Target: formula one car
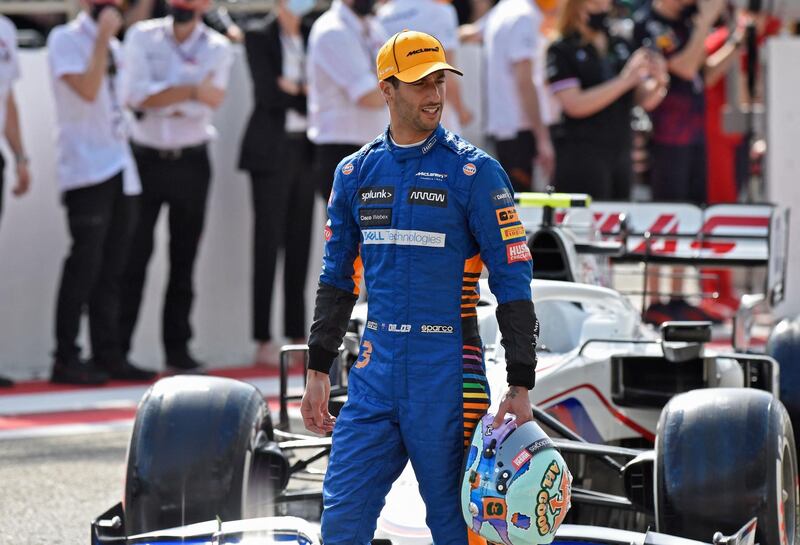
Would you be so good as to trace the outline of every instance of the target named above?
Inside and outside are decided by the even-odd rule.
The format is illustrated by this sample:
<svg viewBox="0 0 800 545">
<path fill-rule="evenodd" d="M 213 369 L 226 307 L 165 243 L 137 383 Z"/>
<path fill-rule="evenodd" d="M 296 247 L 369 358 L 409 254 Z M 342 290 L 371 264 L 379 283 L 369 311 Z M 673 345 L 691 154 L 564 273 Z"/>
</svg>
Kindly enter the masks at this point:
<svg viewBox="0 0 800 545">
<path fill-rule="evenodd" d="M 771 394 L 754 389 L 708 389 L 680 395 L 668 402 L 660 418 L 655 449 L 635 449 L 588 442 L 542 409 L 532 408 L 538 421 L 552 430 L 556 446 L 568 457 L 575 477 L 572 494 L 573 509 L 556 537 L 556 543 L 639 544 L 659 545 L 740 544 L 795 544 L 798 502 L 793 436 L 786 412 Z M 92 522 L 92 545 L 184 543 L 218 545 L 229 543 L 265 544 L 292 543 L 307 545 L 319 543 L 320 494 L 318 461 L 329 454 L 330 438 L 312 438 L 274 429 L 265 402 L 255 387 L 235 380 L 214 377 L 186 376 L 162 379 L 149 390 L 140 404 L 130 444 L 124 499 Z M 401 478 L 387 499 L 374 544 L 412 545 L 432 542 L 419 518 L 417 491 Z M 603 490 L 602 472 L 615 478 L 624 495 Z M 719 533 L 735 527 L 743 520 L 746 525 L 729 539 Z"/>
<path fill-rule="evenodd" d="M 581 274 L 596 274 L 602 261 L 624 257 L 637 232 L 629 228 L 620 240 L 579 240 L 577 228 L 565 229 L 554 222 L 559 213 L 544 209 L 541 229 L 531 234 L 530 245 L 552 242 L 551 263 L 538 263 L 539 271 L 554 277 L 532 281 L 537 312 L 542 318 L 536 388 L 531 398 L 534 417 L 555 439 L 573 474 L 572 508 L 556 540 L 564 542 L 681 544 L 758 542 L 764 545 L 796 544 L 800 512 L 795 441 L 790 416 L 781 401 L 783 370 L 770 356 L 742 352 L 716 353 L 706 346 L 711 327 L 705 323 L 666 323 L 659 332 L 643 324 L 637 311 L 621 293 L 602 286 L 576 283 Z M 205 377 L 177 377 L 161 380 L 145 395 L 138 412 L 130 447 L 124 500 L 92 523 L 92 543 L 226 543 L 233 540 L 250 543 L 286 542 L 316 543 L 315 525 L 295 533 L 301 522 L 318 520 L 321 507 L 320 478 L 331 441 L 290 432 L 289 410 L 298 397 L 290 392 L 283 372 L 279 424 L 274 428 L 265 404 L 255 387 L 231 380 Z M 396 545 L 431 544 L 412 470 L 399 478 L 380 517 L 376 539 Z M 505 384 L 504 355 L 494 314 L 494 299 L 484 283 L 478 313 L 492 395 L 500 395 Z M 367 309 L 360 305 L 354 312 L 338 368 L 331 373 L 340 378 L 332 393 L 333 411 L 346 397 L 347 369 L 357 357 Z M 782 282 L 780 274 L 771 284 L 775 294 Z M 555 278 L 558 271 L 570 271 L 572 278 Z M 757 256 L 763 264 L 771 253 L 767 250 Z M 575 255 L 589 256 L 580 267 Z M 285 356 L 304 347 L 286 347 Z M 775 241 L 779 228 L 766 238 Z M 274 516 L 299 515 L 301 520 Z"/>
</svg>

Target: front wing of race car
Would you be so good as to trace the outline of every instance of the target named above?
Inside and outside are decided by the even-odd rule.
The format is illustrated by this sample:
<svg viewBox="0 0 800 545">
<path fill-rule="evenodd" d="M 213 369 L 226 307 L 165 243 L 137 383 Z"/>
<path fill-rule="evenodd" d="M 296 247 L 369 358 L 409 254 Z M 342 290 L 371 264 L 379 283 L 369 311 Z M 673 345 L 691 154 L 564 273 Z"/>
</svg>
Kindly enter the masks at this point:
<svg viewBox="0 0 800 545">
<path fill-rule="evenodd" d="M 117 508 L 121 514 L 121 506 L 119 505 L 94 521 L 92 525 L 92 545 L 163 545 L 179 543 L 190 545 L 322 545 L 319 539 L 319 525 L 294 517 L 267 517 L 227 522 L 215 520 L 123 538 L 103 537 L 102 528 L 113 523 Z M 754 545 L 756 519 L 752 519 L 733 535 L 727 536 L 717 533 L 711 542 L 706 543 L 650 531 L 643 533 L 593 526 L 564 524 L 559 529 L 552 545 Z M 375 540 L 372 545 L 419 545 L 418 540 L 404 542 L 403 540 Z"/>
</svg>

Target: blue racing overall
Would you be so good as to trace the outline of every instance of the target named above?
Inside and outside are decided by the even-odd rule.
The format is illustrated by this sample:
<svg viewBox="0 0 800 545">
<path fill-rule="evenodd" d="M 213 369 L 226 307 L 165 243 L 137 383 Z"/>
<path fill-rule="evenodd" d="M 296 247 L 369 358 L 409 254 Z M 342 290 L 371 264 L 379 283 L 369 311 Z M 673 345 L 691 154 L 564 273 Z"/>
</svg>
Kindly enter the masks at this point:
<svg viewBox="0 0 800 545">
<path fill-rule="evenodd" d="M 464 450 L 479 419 L 490 406 L 477 321 L 478 283 L 484 263 L 488 269 L 490 286 L 499 303 L 497 316 L 507 354 L 508 384 L 533 388 L 537 325 L 530 290 L 532 267 L 524 230 L 515 210 L 512 186 L 497 160 L 440 126 L 422 144 L 411 147 L 395 146 L 387 132 L 338 165 L 329 202 L 324 259 L 310 339 L 309 368 L 327 373 L 343 338 L 358 291 L 363 268 L 369 311 L 358 360 L 349 373 L 348 399 L 335 424 L 332 449 L 324 485 L 323 540 L 326 545 L 364 545 L 371 541 L 386 494 L 410 458 L 426 505 L 428 523 L 436 545 L 466 545 L 468 532 L 460 511 L 459 489 Z"/>
</svg>

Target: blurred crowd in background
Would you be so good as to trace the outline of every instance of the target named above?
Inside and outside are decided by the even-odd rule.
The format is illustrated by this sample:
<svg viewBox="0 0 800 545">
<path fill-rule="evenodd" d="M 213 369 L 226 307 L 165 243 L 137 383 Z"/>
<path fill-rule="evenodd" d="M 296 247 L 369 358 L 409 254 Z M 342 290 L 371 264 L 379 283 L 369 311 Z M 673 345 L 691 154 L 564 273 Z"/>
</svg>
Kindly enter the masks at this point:
<svg viewBox="0 0 800 545">
<path fill-rule="evenodd" d="M 315 198 L 328 200 L 336 164 L 384 131 L 389 117 L 374 68 L 378 47 L 403 28 L 433 34 L 456 67 L 461 44 L 479 44 L 482 49 L 482 108 L 467 103 L 457 78 L 449 78 L 442 125 L 456 133 L 476 122 L 518 192 L 553 186 L 556 191 L 588 193 L 598 200 L 648 200 L 714 203 L 755 199 L 749 180 L 757 174 L 764 145 L 753 126 L 726 127 L 723 112 L 761 101 L 761 89 L 744 41 L 795 30 L 792 24 L 734 8 L 724 0 L 403 0 L 334 0 L 331 4 L 310 0 L 277 0 L 267 13 L 230 13 L 206 0 L 82 0 L 83 11 L 72 22 L 49 15 L 15 16 L 0 23 L 0 123 L 14 157 L 14 194 L 23 196 L 32 184 L 23 143 L 12 84 L 19 75 L 16 44 L 48 47 L 58 126 L 58 180 L 35 180 L 34 184 L 59 184 L 72 242 L 64 262 L 56 307 L 52 381 L 96 385 L 111 379 L 150 380 L 155 374 L 128 361 L 160 210 L 168 208 L 170 272 L 163 305 L 162 334 L 166 368 L 176 372 L 199 372 L 204 366 L 190 354 L 194 264 L 203 229 L 211 171 L 207 145 L 216 137 L 211 117 L 224 99 L 233 55 L 231 42 L 243 43 L 253 83 L 254 109 L 242 133 L 239 167 L 250 176 L 253 215 L 252 336 L 256 343 L 255 364 L 276 366 L 279 350 L 273 331 L 294 343 L 304 344 L 308 318 L 304 299 Z M 668 319 L 726 319 L 736 307 L 736 298 L 727 273 L 719 270 L 714 288 L 721 297 L 694 307 L 680 297 L 652 297 L 644 318 L 655 323 Z M 283 259 L 285 313 L 279 328 L 270 323 L 276 265 Z M 88 312 L 91 346 L 86 352 L 77 343 L 82 314 Z M 672 294 L 681 293 L 681 276 L 675 275 Z M 659 292 L 655 274 L 650 291 Z"/>
</svg>

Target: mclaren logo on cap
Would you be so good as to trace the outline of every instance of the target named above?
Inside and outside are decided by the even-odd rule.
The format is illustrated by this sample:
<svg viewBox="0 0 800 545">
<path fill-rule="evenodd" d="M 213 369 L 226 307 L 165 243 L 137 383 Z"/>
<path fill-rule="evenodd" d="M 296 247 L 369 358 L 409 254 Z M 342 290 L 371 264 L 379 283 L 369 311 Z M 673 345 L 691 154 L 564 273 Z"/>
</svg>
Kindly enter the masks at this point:
<svg viewBox="0 0 800 545">
<path fill-rule="evenodd" d="M 427 52 L 439 52 L 439 47 L 427 47 L 425 48 L 421 48 L 413 50 L 407 53 L 406 56 L 407 57 Z"/>
</svg>

